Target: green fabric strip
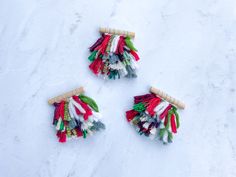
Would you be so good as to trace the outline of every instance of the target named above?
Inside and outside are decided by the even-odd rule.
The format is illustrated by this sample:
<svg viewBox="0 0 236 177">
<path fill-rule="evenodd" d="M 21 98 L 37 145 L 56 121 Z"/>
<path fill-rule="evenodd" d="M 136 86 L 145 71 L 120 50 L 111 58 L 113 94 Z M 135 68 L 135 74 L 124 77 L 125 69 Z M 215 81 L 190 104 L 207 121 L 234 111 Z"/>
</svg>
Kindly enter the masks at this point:
<svg viewBox="0 0 236 177">
<path fill-rule="evenodd" d="M 64 118 L 66 121 L 70 121 L 71 119 L 69 112 L 68 103 L 69 102 L 66 102 L 64 108 Z"/>
<path fill-rule="evenodd" d="M 139 104 L 135 104 L 133 107 L 134 110 L 140 112 L 146 111 L 144 110 L 146 109 L 144 104 L 142 103 L 137 103 Z"/>
<path fill-rule="evenodd" d="M 99 112 L 99 111 L 98 107 L 96 103 L 93 99 L 82 94 L 80 95 L 79 96 L 79 97 L 81 100 L 82 101 L 90 106 L 95 112 Z"/>
<path fill-rule="evenodd" d="M 83 138 L 86 138 L 87 134 L 87 131 L 85 129 L 83 132 Z"/>
<path fill-rule="evenodd" d="M 88 58 L 91 62 L 94 61 L 97 53 L 97 51 L 93 51 L 89 57 Z"/>
<path fill-rule="evenodd" d="M 136 51 L 138 50 L 134 47 L 132 41 L 131 43 L 131 39 L 128 35 L 128 37 L 126 37 L 125 42 L 128 48 L 130 48 L 132 50 Z"/>
<path fill-rule="evenodd" d="M 60 126 L 60 131 L 63 131 L 64 129 L 64 124 L 62 120 Z"/>
<path fill-rule="evenodd" d="M 176 119 L 176 124 L 178 129 L 180 125 L 179 117 L 179 114 L 177 112 L 177 108 L 175 107 L 173 107 L 173 111 L 175 115 Z"/>
</svg>

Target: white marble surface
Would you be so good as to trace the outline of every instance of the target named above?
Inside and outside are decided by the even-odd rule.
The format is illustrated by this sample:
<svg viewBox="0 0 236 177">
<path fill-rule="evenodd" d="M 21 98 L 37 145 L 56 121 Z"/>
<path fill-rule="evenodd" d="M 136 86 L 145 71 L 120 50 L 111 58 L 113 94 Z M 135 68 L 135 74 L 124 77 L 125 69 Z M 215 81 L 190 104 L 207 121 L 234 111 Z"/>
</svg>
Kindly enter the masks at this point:
<svg viewBox="0 0 236 177">
<path fill-rule="evenodd" d="M 95 1 L 87 0 L 0 0 L 0 95 L 1 99 L 0 112 L 0 177 L 31 177 L 35 176 L 48 177 L 139 177 L 148 176 L 169 177 L 199 177 L 236 177 L 236 171 L 236 109 L 236 0 L 158 0 L 126 0 Z M 154 142 L 144 137 L 140 137 L 126 121 L 124 112 L 132 106 L 132 96 L 145 93 L 151 84 L 186 102 L 188 108 L 181 112 L 181 127 L 172 144 L 164 147 L 159 141 Z M 134 42 L 139 51 L 141 58 L 137 79 L 133 80 L 104 81 L 95 77 L 88 69 L 88 47 L 99 37 L 98 26 L 106 26 L 135 31 L 136 37 Z M 58 143 L 52 123 L 53 107 L 47 104 L 47 98 L 82 85 L 85 86 L 88 95 L 94 98 L 98 103 L 103 114 L 103 119 L 107 126 L 106 130 L 86 139 L 79 139 L 63 144 Z"/>
</svg>

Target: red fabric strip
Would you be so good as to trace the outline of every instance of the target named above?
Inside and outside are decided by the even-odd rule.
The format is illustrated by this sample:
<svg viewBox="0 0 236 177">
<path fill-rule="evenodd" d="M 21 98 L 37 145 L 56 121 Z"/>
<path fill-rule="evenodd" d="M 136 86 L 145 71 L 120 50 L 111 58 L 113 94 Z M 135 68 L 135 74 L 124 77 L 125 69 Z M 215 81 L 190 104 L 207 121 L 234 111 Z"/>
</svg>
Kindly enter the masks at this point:
<svg viewBox="0 0 236 177">
<path fill-rule="evenodd" d="M 125 37 L 121 36 L 120 37 L 117 48 L 115 52 L 118 56 L 118 54 L 123 54 L 124 50 L 124 44 L 125 46 L 124 38 Z"/>
<path fill-rule="evenodd" d="M 161 120 L 165 117 L 167 116 L 168 112 L 172 107 L 170 104 L 168 106 L 159 117 L 160 117 Z"/>
<path fill-rule="evenodd" d="M 171 116 L 171 125 L 172 131 L 173 133 L 177 133 L 176 123 L 175 120 L 175 116 L 173 113 Z"/>
<path fill-rule="evenodd" d="M 59 142 L 63 143 L 66 142 L 66 132 L 64 132 L 58 131 L 57 134 L 58 139 L 59 137 Z"/>
<path fill-rule="evenodd" d="M 93 50 L 100 51 L 101 54 L 104 54 L 106 50 L 107 46 L 111 36 L 109 35 L 105 35 L 105 37 L 102 43 Z"/>
<path fill-rule="evenodd" d="M 84 115 L 84 120 L 87 120 L 90 115 L 92 115 L 92 111 L 91 110 L 87 105 L 87 104 L 81 101 L 78 97 L 79 96 L 73 96 L 73 99 L 79 104 L 80 104 L 85 111 L 86 113 Z"/>
<path fill-rule="evenodd" d="M 98 75 L 98 73 L 99 73 L 101 69 L 103 64 L 101 63 L 103 63 L 101 58 L 98 58 L 94 60 L 89 66 L 89 67 L 92 71 L 94 74 Z"/>
<path fill-rule="evenodd" d="M 138 114 L 140 113 L 134 110 L 130 110 L 126 112 L 126 117 L 128 122 L 131 122 L 129 121 L 133 120 L 134 117 Z"/>
<path fill-rule="evenodd" d="M 135 96 L 134 99 L 134 103 L 136 104 L 141 103 L 139 102 L 145 103 L 152 99 L 152 98 L 156 98 L 157 97 L 153 94 L 144 94 L 146 95 Z"/>
<path fill-rule="evenodd" d="M 56 106 L 54 116 L 54 119 L 58 120 L 60 116 L 60 103 Z"/>
<path fill-rule="evenodd" d="M 89 48 L 91 52 L 95 50 L 94 49 L 100 45 L 103 41 L 104 39 L 104 35 L 101 36 L 103 37 L 101 37 Z"/>
<path fill-rule="evenodd" d="M 152 116 L 156 115 L 155 114 L 154 110 L 157 105 L 161 102 L 161 99 L 157 97 L 153 98 L 147 103 L 148 105 L 146 109 L 147 112 Z"/>
<path fill-rule="evenodd" d="M 63 121 L 64 119 L 64 111 L 65 101 L 62 101 L 60 105 L 60 116 L 62 119 Z"/>
<path fill-rule="evenodd" d="M 140 59 L 137 53 L 133 50 L 130 51 L 131 55 L 133 55 L 133 56 L 137 62 L 139 59 Z"/>
<path fill-rule="evenodd" d="M 77 137 L 79 137 L 83 136 L 83 134 L 81 130 L 77 128 L 76 129 Z"/>
</svg>

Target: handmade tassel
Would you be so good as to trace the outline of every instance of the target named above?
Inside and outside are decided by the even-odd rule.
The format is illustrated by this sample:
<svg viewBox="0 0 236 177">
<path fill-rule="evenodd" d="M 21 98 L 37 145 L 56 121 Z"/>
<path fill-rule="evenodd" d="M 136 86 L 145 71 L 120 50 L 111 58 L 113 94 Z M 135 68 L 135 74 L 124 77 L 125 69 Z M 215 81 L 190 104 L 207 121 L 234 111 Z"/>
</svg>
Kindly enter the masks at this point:
<svg viewBox="0 0 236 177">
<path fill-rule="evenodd" d="M 95 132 L 105 128 L 105 125 L 98 119 L 102 116 L 99 114 L 99 110 L 97 105 L 95 101 L 89 97 L 86 96 L 82 94 L 78 94 L 78 95 L 75 94 L 59 102 L 55 103 L 54 104 L 55 107 L 53 124 L 55 125 L 57 132 L 57 136 L 59 140 L 59 142 L 66 142 L 67 139 L 73 137 L 79 137 L 83 136 L 85 138 L 89 135 L 91 135 L 95 133 Z"/>
<path fill-rule="evenodd" d="M 154 94 L 147 94 L 145 95 L 135 96 L 134 99 L 134 104 L 133 109 L 126 112 L 126 115 L 127 121 L 131 123 L 139 133 L 141 135 L 143 134 L 151 139 L 160 139 L 164 144 L 173 142 L 173 134 L 177 133 L 177 129 L 179 128 L 179 116 L 177 112 L 177 108 L 160 97 Z"/>
<path fill-rule="evenodd" d="M 100 75 L 100 74 L 104 76 L 104 78 L 115 79 L 123 77 L 132 78 L 136 78 L 137 76 L 136 71 L 138 67 L 137 64 L 138 59 L 139 61 L 139 57 L 137 53 L 137 49 L 134 46 L 129 36 L 125 34 L 124 35 L 117 33 L 115 34 L 103 33 L 101 37 L 89 48 L 91 55 L 87 58 L 92 62 L 89 66 L 90 70 L 96 75 Z"/>
</svg>

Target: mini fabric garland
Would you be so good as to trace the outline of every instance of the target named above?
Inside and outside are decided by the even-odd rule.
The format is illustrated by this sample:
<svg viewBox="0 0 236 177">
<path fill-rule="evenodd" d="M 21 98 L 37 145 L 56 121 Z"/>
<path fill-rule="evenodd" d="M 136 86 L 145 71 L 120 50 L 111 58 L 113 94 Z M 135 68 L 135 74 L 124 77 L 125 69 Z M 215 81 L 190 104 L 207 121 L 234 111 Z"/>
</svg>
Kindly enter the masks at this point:
<svg viewBox="0 0 236 177">
<path fill-rule="evenodd" d="M 176 134 L 178 129 L 180 125 L 179 120 L 179 116 L 177 112 L 177 108 L 171 104 L 156 95 L 151 93 L 152 94 L 147 94 L 134 97 L 134 104 L 133 109 L 126 112 L 126 117 L 128 122 L 129 122 L 133 125 L 140 135 L 142 135 L 143 134 L 151 139 L 154 139 L 159 138 L 164 144 L 169 143 L 171 143 L 173 139 L 173 134 Z"/>
<path fill-rule="evenodd" d="M 89 66 L 90 70 L 95 74 L 98 75 L 100 74 L 104 76 L 104 78 L 115 79 L 122 77 L 132 78 L 136 78 L 137 61 L 139 60 L 139 57 L 137 53 L 137 49 L 134 47 L 130 37 L 128 36 L 118 35 L 105 33 L 89 48 L 91 53 L 91 55 L 87 58 L 92 62 Z"/>
<path fill-rule="evenodd" d="M 53 125 L 55 125 L 57 132 L 57 137 L 59 138 L 59 142 L 66 142 L 67 138 L 77 137 L 81 137 L 85 138 L 89 135 L 93 135 L 95 132 L 105 128 L 105 125 L 99 120 L 101 116 L 99 112 L 98 106 L 94 100 L 82 94 L 78 95 L 80 96 L 75 95 L 71 97 L 68 98 L 67 101 L 62 101 L 59 103 L 54 103 L 55 109 L 53 123 Z"/>
</svg>

